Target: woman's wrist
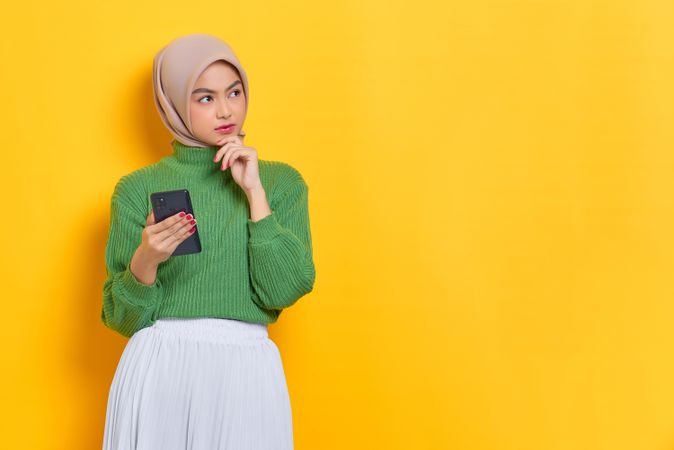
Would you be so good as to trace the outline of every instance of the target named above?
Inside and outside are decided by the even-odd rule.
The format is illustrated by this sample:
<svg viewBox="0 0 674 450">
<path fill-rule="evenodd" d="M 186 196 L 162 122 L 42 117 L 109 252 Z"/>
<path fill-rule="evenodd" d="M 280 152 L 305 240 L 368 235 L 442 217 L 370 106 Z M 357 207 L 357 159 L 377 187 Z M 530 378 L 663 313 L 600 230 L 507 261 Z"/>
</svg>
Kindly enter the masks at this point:
<svg viewBox="0 0 674 450">
<path fill-rule="evenodd" d="M 130 269 L 135 278 L 142 284 L 151 285 L 155 284 L 158 265 L 158 263 L 153 262 L 147 258 L 139 247 L 134 254 L 131 260 Z"/>
<path fill-rule="evenodd" d="M 263 187 L 260 187 L 246 192 L 250 209 L 250 219 L 254 222 L 258 221 L 267 216 L 273 213 L 267 201 L 266 193 Z"/>
</svg>

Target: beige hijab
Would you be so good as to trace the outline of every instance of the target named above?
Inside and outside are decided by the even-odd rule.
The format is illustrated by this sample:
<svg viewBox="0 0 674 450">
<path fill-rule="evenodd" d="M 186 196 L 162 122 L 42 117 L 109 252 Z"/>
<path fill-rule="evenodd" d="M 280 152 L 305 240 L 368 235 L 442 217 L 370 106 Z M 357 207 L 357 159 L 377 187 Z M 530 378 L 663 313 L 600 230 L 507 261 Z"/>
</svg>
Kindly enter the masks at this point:
<svg viewBox="0 0 674 450">
<path fill-rule="evenodd" d="M 249 93 L 247 76 L 237 57 L 230 46 L 215 36 L 200 33 L 178 37 L 170 42 L 157 53 L 153 61 L 153 85 L 155 104 L 163 122 L 177 140 L 187 146 L 206 147 L 212 147 L 193 135 L 190 120 L 189 108 L 191 93 L 198 77 L 214 61 L 223 60 L 233 65 L 237 70 L 243 85 L 247 111 L 249 100 Z M 239 135 L 242 139 L 245 135 L 242 130 Z"/>
</svg>

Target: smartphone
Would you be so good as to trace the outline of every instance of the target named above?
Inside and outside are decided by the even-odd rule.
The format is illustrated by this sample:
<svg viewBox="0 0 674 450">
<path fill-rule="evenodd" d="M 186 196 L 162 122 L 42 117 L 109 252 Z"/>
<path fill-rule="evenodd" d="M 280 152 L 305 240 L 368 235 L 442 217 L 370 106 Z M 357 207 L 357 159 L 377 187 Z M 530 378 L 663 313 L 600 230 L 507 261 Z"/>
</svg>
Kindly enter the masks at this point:
<svg viewBox="0 0 674 450">
<path fill-rule="evenodd" d="M 151 193 L 150 197 L 156 224 L 175 214 L 181 211 L 191 214 L 195 217 L 189 193 L 187 189 L 181 189 L 169 191 Z M 199 234 L 198 227 L 195 232 L 178 245 L 172 254 L 172 256 L 186 255 L 201 252 L 202 249 Z"/>
</svg>

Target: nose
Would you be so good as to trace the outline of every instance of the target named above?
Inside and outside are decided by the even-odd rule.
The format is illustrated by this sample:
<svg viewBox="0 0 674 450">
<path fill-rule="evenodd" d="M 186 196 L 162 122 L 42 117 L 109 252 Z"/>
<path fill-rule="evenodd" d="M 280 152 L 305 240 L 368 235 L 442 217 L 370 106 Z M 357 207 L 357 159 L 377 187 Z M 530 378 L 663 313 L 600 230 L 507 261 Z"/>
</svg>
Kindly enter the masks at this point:
<svg viewBox="0 0 674 450">
<path fill-rule="evenodd" d="M 218 101 L 217 106 L 217 112 L 219 117 L 228 117 L 232 114 L 231 113 L 226 101 Z"/>
</svg>

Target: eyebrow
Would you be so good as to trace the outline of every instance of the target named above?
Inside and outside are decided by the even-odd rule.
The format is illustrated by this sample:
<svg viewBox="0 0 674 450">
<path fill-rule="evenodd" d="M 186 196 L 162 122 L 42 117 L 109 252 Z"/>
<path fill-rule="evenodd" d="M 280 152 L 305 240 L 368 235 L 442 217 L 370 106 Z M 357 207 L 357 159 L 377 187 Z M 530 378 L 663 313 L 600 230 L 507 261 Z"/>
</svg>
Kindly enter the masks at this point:
<svg viewBox="0 0 674 450">
<path fill-rule="evenodd" d="M 216 91 L 206 88 L 196 88 L 192 93 L 192 95 L 198 93 L 203 93 L 214 94 L 217 92 Z M 241 83 L 241 80 L 236 80 L 236 81 L 229 85 L 225 90 L 226 91 L 237 85 Z"/>
</svg>

